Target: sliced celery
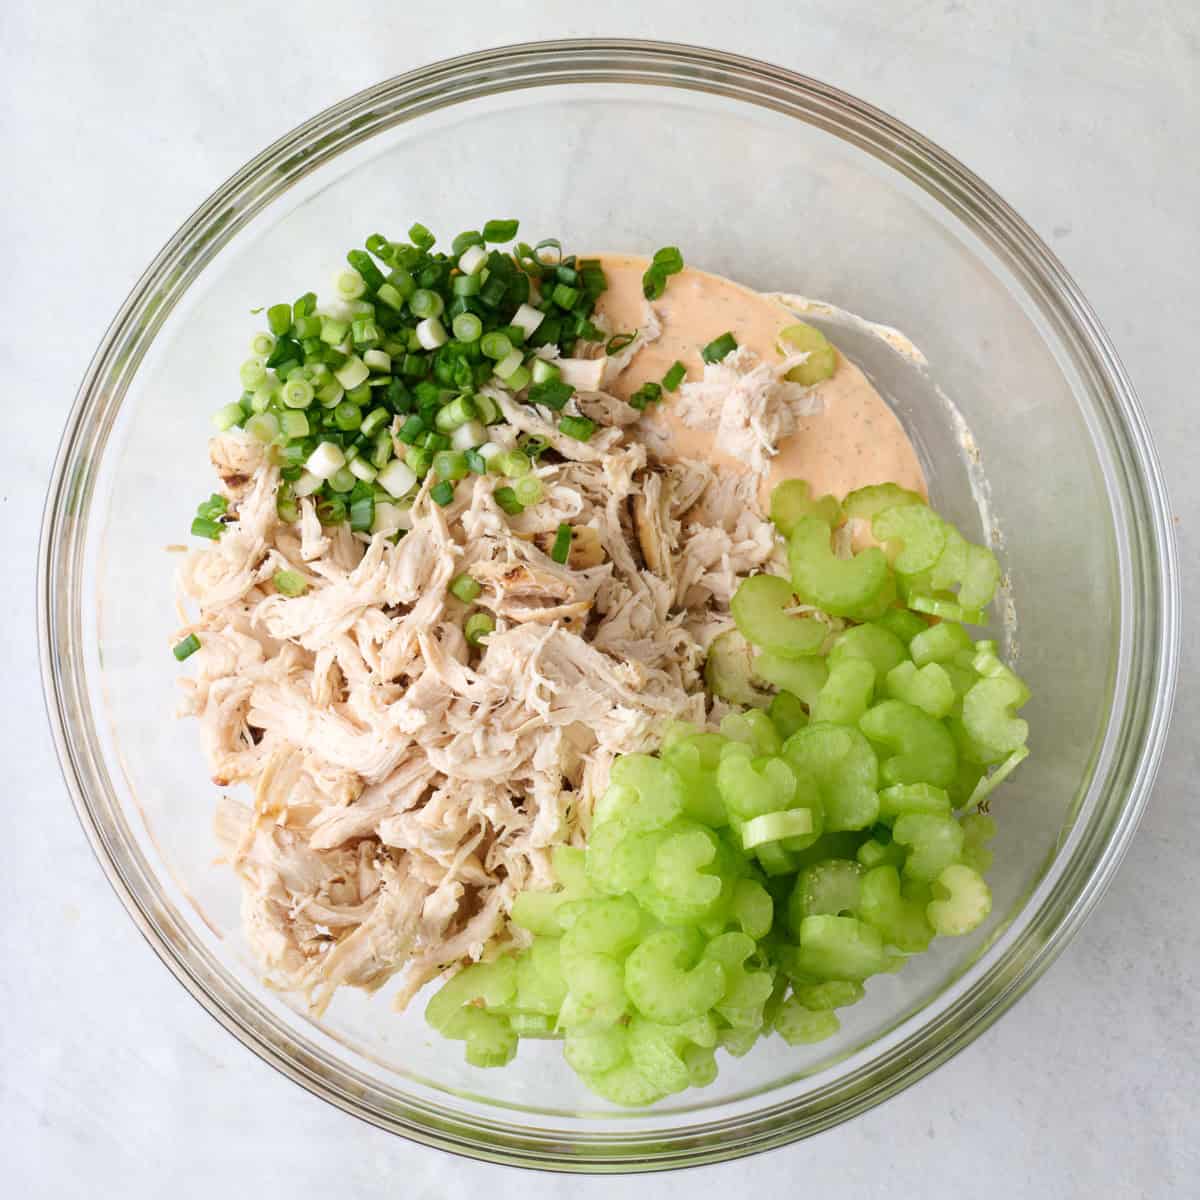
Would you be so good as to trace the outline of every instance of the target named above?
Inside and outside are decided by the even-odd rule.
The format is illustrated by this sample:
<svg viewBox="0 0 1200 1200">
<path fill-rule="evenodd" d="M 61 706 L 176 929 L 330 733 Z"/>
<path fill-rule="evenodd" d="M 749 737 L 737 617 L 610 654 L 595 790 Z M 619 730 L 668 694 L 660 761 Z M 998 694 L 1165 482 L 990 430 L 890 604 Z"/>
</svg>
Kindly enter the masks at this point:
<svg viewBox="0 0 1200 1200">
<path fill-rule="evenodd" d="M 775 1017 L 775 1031 L 791 1046 L 820 1042 L 836 1034 L 840 1028 L 840 1021 L 832 1010 L 809 1010 L 795 996 L 786 1000 Z"/>
<path fill-rule="evenodd" d="M 828 670 L 825 659 L 818 657 L 796 660 L 783 659 L 764 651 L 754 662 L 754 674 L 762 680 L 795 696 L 811 709 L 821 688 L 828 678 Z"/>
<path fill-rule="evenodd" d="M 828 679 L 818 694 L 812 709 L 812 720 L 855 727 L 870 705 L 876 683 L 876 670 L 867 658 L 846 657 L 836 663 L 831 659 Z"/>
<path fill-rule="evenodd" d="M 815 1012 L 832 1010 L 837 1008 L 851 1006 L 863 998 L 865 990 L 862 984 L 856 981 L 832 980 L 815 984 L 797 985 L 793 989 L 796 1000 L 806 1008 Z"/>
<path fill-rule="evenodd" d="M 880 865 L 867 872 L 862 882 L 861 918 L 878 931 L 886 943 L 905 953 L 925 951 L 935 932 L 926 918 L 923 904 L 902 896 L 899 873 L 893 865 Z"/>
<path fill-rule="evenodd" d="M 874 706 L 860 720 L 859 727 L 873 743 L 891 751 L 891 755 L 883 759 L 880 770 L 881 777 L 886 784 L 926 782 L 945 789 L 954 780 L 957 767 L 957 753 L 953 736 L 943 724 L 915 706 L 899 700 L 889 699 Z"/>
<path fill-rule="evenodd" d="M 919 668 L 912 661 L 903 661 L 886 673 L 885 692 L 893 698 L 902 700 L 919 708 L 935 718 L 942 718 L 952 710 L 956 701 L 956 692 L 950 676 L 941 664 L 933 662 Z"/>
<path fill-rule="evenodd" d="M 788 904 L 788 920 L 794 935 L 799 938 L 803 921 L 808 917 L 816 915 L 856 915 L 859 907 L 864 869 L 858 862 L 842 859 L 830 859 L 807 866 L 798 875 Z"/>
<path fill-rule="evenodd" d="M 950 864 L 940 873 L 934 886 L 935 899 L 927 905 L 928 919 L 938 934 L 945 936 L 961 936 L 978 927 L 990 914 L 992 902 L 990 890 L 980 874 L 964 863 Z"/>
<path fill-rule="evenodd" d="M 874 669 L 876 679 L 881 682 L 893 668 L 907 661 L 908 657 L 906 646 L 902 640 L 879 623 L 870 623 L 853 627 L 840 634 L 834 642 L 828 655 L 828 662 L 831 669 L 852 658 L 862 659 L 870 663 Z"/>
<path fill-rule="evenodd" d="M 811 616 L 790 615 L 788 610 L 796 606 L 797 600 L 790 581 L 775 576 L 758 574 L 743 580 L 731 599 L 730 610 L 738 629 L 747 640 L 780 657 L 789 659 L 805 657 L 819 652 L 829 630 L 826 622 Z"/>
<path fill-rule="evenodd" d="M 805 480 L 793 479 L 779 483 L 772 491 L 770 499 L 770 517 L 777 529 L 785 538 L 789 537 L 799 519 L 804 516 L 814 516 L 835 528 L 842 520 L 841 507 L 836 498 L 831 495 L 812 497 L 809 483 Z"/>
<path fill-rule="evenodd" d="M 731 703 L 745 706 L 764 707 L 771 701 L 770 693 L 757 687 L 753 649 L 738 630 L 729 630 L 715 638 L 709 647 L 705 668 L 705 685 L 710 693 Z"/>
<path fill-rule="evenodd" d="M 788 740 L 784 748 L 784 756 L 804 775 L 814 779 L 823 809 L 825 829 L 830 831 L 860 829 L 869 827 L 878 818 L 878 766 L 875 754 L 866 738 L 851 727 L 814 722 Z"/>
<path fill-rule="evenodd" d="M 857 918 L 832 915 L 816 915 L 805 918 L 801 923 L 799 933 L 800 948 L 795 960 L 797 969 L 815 980 L 844 980 L 861 981 L 882 970 L 888 965 L 882 939 L 877 930 Z"/>
<path fill-rule="evenodd" d="M 918 882 L 929 882 L 937 878 L 946 867 L 960 859 L 964 841 L 963 829 L 952 816 L 929 814 L 909 814 L 898 818 L 893 827 L 893 841 L 910 848 L 903 868 L 906 877 Z"/>
<path fill-rule="evenodd" d="M 700 958 L 704 942 L 693 928 L 660 929 L 646 937 L 630 954 L 625 964 L 625 986 L 630 999 L 642 1015 L 664 1024 L 676 1024 L 702 1015 L 720 1000 L 726 985 L 724 972 L 719 962 Z"/>
<path fill-rule="evenodd" d="M 793 585 L 802 600 L 832 615 L 855 617 L 861 614 L 879 598 L 890 578 L 888 564 L 882 551 L 876 547 L 867 548 L 850 559 L 835 557 L 831 547 L 829 525 L 815 517 L 806 515 L 797 522 L 789 541 L 789 562 Z"/>
<path fill-rule="evenodd" d="M 944 552 L 947 539 L 947 526 L 933 510 L 922 504 L 909 504 L 882 510 L 873 518 L 872 531 L 875 538 L 884 543 L 893 567 L 900 575 L 911 576 L 934 567 Z"/>
<path fill-rule="evenodd" d="M 843 510 L 848 518 L 869 521 L 878 513 L 890 508 L 911 505 L 925 505 L 924 498 L 917 493 L 905 489 L 894 483 L 882 483 L 862 487 L 849 493 L 843 501 Z"/>
</svg>

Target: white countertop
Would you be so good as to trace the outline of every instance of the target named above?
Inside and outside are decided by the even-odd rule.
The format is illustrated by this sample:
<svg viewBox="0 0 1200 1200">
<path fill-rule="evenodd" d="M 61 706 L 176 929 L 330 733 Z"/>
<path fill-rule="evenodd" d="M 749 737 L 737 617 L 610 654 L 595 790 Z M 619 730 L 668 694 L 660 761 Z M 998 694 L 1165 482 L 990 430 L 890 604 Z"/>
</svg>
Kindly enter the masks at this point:
<svg viewBox="0 0 1200 1200">
<path fill-rule="evenodd" d="M 4 678 L 0 740 L 10 765 L 0 855 L 4 967 L 0 974 L 0 1174 L 8 1196 L 239 1197 L 534 1197 L 562 1195 L 707 1196 L 759 1189 L 766 1195 L 909 1198 L 1195 1197 L 1200 1194 L 1200 956 L 1196 726 L 1200 723 L 1200 642 L 1189 624 L 1172 742 L 1145 822 L 1106 900 L 1055 966 L 1019 1005 L 957 1058 L 888 1104 L 805 1144 L 730 1165 L 636 1180 L 571 1180 L 476 1165 L 405 1143 L 337 1112 L 280 1077 L 222 1031 L 164 970 L 128 920 L 87 848 L 61 782 L 40 704 L 33 617 L 34 554 L 43 492 L 62 421 L 90 354 L 136 276 L 191 209 L 257 150 L 317 110 L 392 73 L 475 48 L 540 37 L 618 34 L 710 43 L 816 75 L 878 104 L 932 137 L 997 187 L 1055 248 L 1101 314 L 1140 390 L 1173 492 L 1187 601 L 1200 601 L 1196 321 L 1200 308 L 1200 8 L 1173 0 L 1012 0 L 1008 3 L 780 0 L 735 6 L 706 0 L 610 0 L 601 6 L 459 0 L 453 6 L 376 2 L 338 6 L 299 0 L 283 5 L 9 0 L 0 10 L 0 161 L 4 161 L 0 365 L 6 420 L 0 514 L 16 547 L 0 632 Z"/>
</svg>

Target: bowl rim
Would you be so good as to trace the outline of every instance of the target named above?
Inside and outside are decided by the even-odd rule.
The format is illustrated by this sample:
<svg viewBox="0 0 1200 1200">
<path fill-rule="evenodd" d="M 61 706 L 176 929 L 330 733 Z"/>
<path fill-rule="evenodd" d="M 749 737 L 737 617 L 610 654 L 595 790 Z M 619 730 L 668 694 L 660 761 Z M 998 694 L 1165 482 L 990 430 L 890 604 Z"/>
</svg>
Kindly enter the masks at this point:
<svg viewBox="0 0 1200 1200">
<path fill-rule="evenodd" d="M 487 1161 L 546 1169 L 598 1172 L 663 1169 L 729 1159 L 792 1142 L 845 1120 L 902 1090 L 967 1045 L 1005 1011 L 1050 965 L 1104 893 L 1136 829 L 1163 752 L 1177 675 L 1179 646 L 1179 577 L 1166 488 L 1140 405 L 1112 344 L 1077 286 L 1047 246 L 999 196 L 957 160 L 896 119 L 835 87 L 763 61 L 696 46 L 631 39 L 593 38 L 520 43 L 442 60 L 383 81 L 334 104 L 275 141 L 222 184 L 191 214 L 153 260 L 116 314 L 86 372 L 65 425 L 47 495 L 39 548 L 38 631 L 44 698 L 61 769 L 84 831 L 113 889 L 157 955 L 206 1010 L 258 1056 L 315 1094 L 360 1118 L 422 1143 Z M 883 1056 L 822 1092 L 818 1111 L 799 1113 L 813 1104 L 767 1104 L 733 1120 L 600 1134 L 507 1125 L 416 1101 L 406 1111 L 367 1106 L 354 1088 L 331 1080 L 310 1047 L 282 1046 L 248 1021 L 211 987 L 203 965 L 189 960 L 138 891 L 122 849 L 109 839 L 88 792 L 95 768 L 71 734 L 81 695 L 79 681 L 63 675 L 79 651 L 78 568 L 65 580 L 57 569 L 65 548 L 82 542 L 96 466 L 84 455 L 88 445 L 103 445 L 129 382 L 162 323 L 203 265 L 251 218 L 295 182 L 342 151 L 400 122 L 487 95 L 557 84 L 627 83 L 704 92 L 790 114 L 850 142 L 922 187 L 1001 256 L 1073 353 L 1073 364 L 1090 386 L 1112 459 L 1105 474 L 1109 489 L 1124 484 L 1113 519 L 1129 541 L 1119 546 L 1123 613 L 1119 658 L 1141 672 L 1121 713 L 1125 735 L 1103 770 L 1109 790 L 1105 827 L 1085 831 L 1050 887 L 1039 887 L 1040 907 L 1004 956 L 932 1024 L 924 1024 Z"/>
</svg>

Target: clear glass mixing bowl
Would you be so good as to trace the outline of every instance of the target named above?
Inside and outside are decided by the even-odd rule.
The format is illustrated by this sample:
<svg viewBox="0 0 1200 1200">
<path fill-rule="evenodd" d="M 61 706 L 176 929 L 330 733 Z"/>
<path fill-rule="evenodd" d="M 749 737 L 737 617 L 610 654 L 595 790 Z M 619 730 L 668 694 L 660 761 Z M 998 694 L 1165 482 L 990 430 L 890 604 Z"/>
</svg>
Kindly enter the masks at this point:
<svg viewBox="0 0 1200 1200">
<path fill-rule="evenodd" d="M 429 1144 L 508 1163 L 576 1170 L 639 1170 L 728 1158 L 804 1137 L 879 1102 L 956 1052 L 1006 1009 L 1046 967 L 1100 895 L 1136 826 L 1163 743 L 1176 670 L 1178 594 L 1166 499 L 1141 412 L 1109 342 L 1078 290 L 1043 244 L 991 190 L 929 141 L 867 105 L 805 77 L 718 52 L 645 42 L 553 42 L 484 52 L 410 73 L 343 101 L 266 150 L 209 198 L 156 258 L 114 321 L 89 370 L 68 423 L 47 503 L 40 587 L 42 662 L 50 714 L 67 782 L 102 865 L 151 945 L 198 1001 L 256 1053 L 320 1096 L 376 1124 Z M 1031 682 L 1034 755 L 1001 797 L 993 919 L 977 937 L 943 941 L 900 974 L 872 981 L 867 1001 L 847 1011 L 841 1036 L 820 1046 L 726 1061 L 716 1084 L 638 1112 L 612 1112 L 579 1086 L 552 1043 L 527 1045 L 509 1070 L 480 1073 L 425 1029 L 418 1008 L 398 1017 L 383 999 L 343 991 L 320 1026 L 258 983 L 238 933 L 237 887 L 214 859 L 213 800 L 196 728 L 174 722 L 173 561 L 163 548 L 184 538 L 195 502 L 212 487 L 204 448 L 212 410 L 227 399 L 254 320 L 248 310 L 328 279 L 348 244 L 422 220 L 444 234 L 512 214 L 529 234 L 560 236 L 574 246 L 647 252 L 677 242 L 690 262 L 760 288 L 803 292 L 904 330 L 929 358 L 923 369 L 860 330 L 829 328 L 893 404 L 921 452 L 937 503 L 979 535 L 981 495 L 1012 577 L 1021 671 Z M 947 400 L 960 410 L 975 444 L 966 454 Z"/>
</svg>

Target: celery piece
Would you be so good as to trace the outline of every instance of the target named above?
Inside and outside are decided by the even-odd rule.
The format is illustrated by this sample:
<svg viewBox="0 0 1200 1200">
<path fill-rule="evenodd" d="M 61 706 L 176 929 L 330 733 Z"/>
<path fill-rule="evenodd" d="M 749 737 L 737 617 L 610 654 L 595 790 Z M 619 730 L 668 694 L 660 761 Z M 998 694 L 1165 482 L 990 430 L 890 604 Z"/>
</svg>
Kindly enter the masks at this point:
<svg viewBox="0 0 1200 1200">
<path fill-rule="evenodd" d="M 768 708 L 767 712 L 781 739 L 786 739 L 808 723 L 808 715 L 799 699 L 790 692 L 784 691 L 777 694 Z"/>
<path fill-rule="evenodd" d="M 931 573 L 931 585 L 937 591 L 944 591 L 957 586 L 957 602 L 967 609 L 983 609 L 992 599 L 1000 579 L 1000 568 L 995 556 L 990 549 L 966 541 L 952 526 L 947 526 L 945 545 Z"/>
<path fill-rule="evenodd" d="M 433 1028 L 443 1032 L 463 1008 L 472 1007 L 477 1011 L 504 1006 L 514 1000 L 517 984 L 516 962 L 512 956 L 505 956 L 488 963 L 476 963 L 464 968 L 446 982 L 430 1000 L 425 1008 L 425 1019 Z"/>
<path fill-rule="evenodd" d="M 879 791 L 879 819 L 883 822 L 890 822 L 910 813 L 919 813 L 948 815 L 951 810 L 950 797 L 946 791 L 928 784 L 919 783 L 894 785 Z"/>
<path fill-rule="evenodd" d="M 750 746 L 756 755 L 777 755 L 782 748 L 782 740 L 768 714 L 756 709 L 729 713 L 721 720 L 720 735 L 730 741 L 738 741 Z"/>
<path fill-rule="evenodd" d="M 907 702 L 921 709 L 933 717 L 939 719 L 947 715 L 954 706 L 956 698 L 955 689 L 948 673 L 940 663 L 929 663 L 919 669 L 912 661 L 903 661 L 889 671 L 884 682 L 886 692 L 890 697 Z"/>
<path fill-rule="evenodd" d="M 663 1093 L 668 1094 L 684 1090 L 690 1085 L 690 1073 L 683 1057 L 686 1039 L 669 1027 L 635 1015 L 628 1028 L 627 1049 L 631 1064 L 642 1076 Z"/>
<path fill-rule="evenodd" d="M 835 528 L 842 520 L 841 506 L 835 497 L 827 495 L 818 498 L 812 496 L 810 484 L 806 480 L 790 479 L 777 484 L 770 495 L 770 518 L 782 536 L 788 539 L 800 517 L 814 516 Z"/>
<path fill-rule="evenodd" d="M 552 892 L 523 891 L 515 897 L 511 912 L 511 919 L 513 923 L 534 933 L 556 937 L 563 932 L 558 913 L 562 905 L 591 897 L 594 893 L 586 874 L 586 856 L 584 850 L 560 845 L 553 851 L 552 866 L 561 887 Z"/>
<path fill-rule="evenodd" d="M 756 951 L 755 940 L 742 932 L 729 932 L 712 939 L 704 949 L 702 958 L 719 964 L 724 975 L 724 990 L 714 1007 L 717 1015 L 733 1027 L 761 1028 L 763 1021 L 763 1008 L 771 994 L 774 982 L 773 974 L 768 970 L 748 970 L 746 963 Z"/>
<path fill-rule="evenodd" d="M 761 1031 L 756 1029 L 727 1027 L 721 1030 L 720 1037 L 720 1046 L 734 1057 L 743 1057 L 750 1051 L 759 1039 Z"/>
<path fill-rule="evenodd" d="M 739 630 L 747 640 L 783 658 L 794 659 L 819 653 L 828 633 L 828 625 L 821 619 L 811 616 L 791 615 L 788 610 L 796 606 L 797 600 L 791 584 L 788 580 L 772 575 L 757 575 L 742 579 L 730 602 L 730 612 Z"/>
<path fill-rule="evenodd" d="M 721 964 L 710 959 L 700 959 L 704 941 L 696 930 L 688 928 L 668 928 L 651 933 L 629 955 L 625 964 L 625 988 L 630 999 L 642 1015 L 664 1024 L 677 1024 L 702 1015 L 720 1000 L 727 984 Z"/>
<path fill-rule="evenodd" d="M 952 816 L 928 814 L 910 814 L 898 818 L 893 827 L 893 840 L 910 848 L 902 870 L 906 877 L 919 882 L 928 882 L 937 878 L 945 867 L 961 858 L 964 840 L 963 830 Z"/>
<path fill-rule="evenodd" d="M 873 838 L 863 843 L 856 852 L 857 861 L 865 868 L 869 870 L 881 865 L 902 866 L 906 856 L 906 850 L 893 841 L 885 843 Z"/>
<path fill-rule="evenodd" d="M 966 607 L 948 594 L 932 594 L 912 589 L 906 592 L 908 606 L 913 610 L 936 617 L 940 620 L 976 625 L 983 625 L 988 621 L 984 609 Z"/>
<path fill-rule="evenodd" d="M 925 499 L 917 493 L 905 489 L 894 483 L 889 482 L 865 486 L 848 493 L 843 502 L 843 509 L 847 518 L 870 521 L 879 513 L 887 509 L 910 505 L 925 505 Z"/>
<path fill-rule="evenodd" d="M 880 865 L 867 872 L 862 882 L 861 918 L 878 931 L 886 943 L 905 953 L 924 952 L 935 933 L 926 918 L 924 905 L 902 895 L 899 873 L 894 865 Z"/>
<path fill-rule="evenodd" d="M 947 539 L 947 527 L 940 517 L 926 505 L 907 504 L 903 506 L 884 509 L 877 513 L 872 522 L 872 535 L 884 544 L 894 570 L 902 576 L 912 576 L 934 567 L 939 561 L 945 548 Z"/>
<path fill-rule="evenodd" d="M 974 653 L 974 646 L 969 634 L 959 623 L 942 622 L 925 628 L 909 642 L 909 653 L 914 663 L 920 668 L 930 662 L 946 663 L 952 661 L 959 652 L 965 650 Z"/>
<path fill-rule="evenodd" d="M 757 687 L 753 648 L 736 628 L 721 634 L 710 643 L 705 668 L 705 686 L 711 694 L 736 705 L 752 707 L 765 707 L 770 701 L 770 693 Z"/>
<path fill-rule="evenodd" d="M 835 1035 L 840 1028 L 840 1021 L 834 1012 L 829 1010 L 809 1010 L 796 997 L 790 997 L 781 1007 L 775 1019 L 775 1031 L 791 1046 L 816 1043 Z"/>
<path fill-rule="evenodd" d="M 564 1030 L 574 1032 L 599 1028 L 612 1024 L 622 1019 L 628 1011 L 628 1000 L 625 989 L 623 964 L 615 959 L 599 954 L 586 955 L 580 954 L 572 960 L 568 977 L 568 990 L 559 1013 L 558 1026 Z"/>
<path fill-rule="evenodd" d="M 868 659 L 848 657 L 839 662 L 831 662 L 828 679 L 818 695 L 812 709 L 812 721 L 852 726 L 856 726 L 871 702 L 876 682 L 876 671 Z"/>
<path fill-rule="evenodd" d="M 784 758 L 772 757 L 750 759 L 740 754 L 724 754 L 718 768 L 717 777 L 719 789 L 727 810 L 731 815 L 746 820 L 768 813 L 783 811 L 797 806 L 798 792 L 801 782 L 792 764 Z"/>
<path fill-rule="evenodd" d="M 926 782 L 945 789 L 955 779 L 957 765 L 957 753 L 954 739 L 947 727 L 914 705 L 890 698 L 881 702 L 866 712 L 859 722 L 859 727 L 874 744 L 881 745 L 893 753 L 881 763 L 880 774 L 885 784 Z"/>
<path fill-rule="evenodd" d="M 680 778 L 683 788 L 683 811 L 687 817 L 718 829 L 727 824 L 728 818 L 718 789 L 716 772 L 720 761 L 720 751 L 726 740 L 720 735 L 713 733 L 697 733 L 670 744 L 663 750 L 662 756 Z"/>
<path fill-rule="evenodd" d="M 705 870 L 711 865 L 715 867 L 720 843 L 712 831 L 700 826 L 688 827 L 681 821 L 682 828 L 670 833 L 657 847 L 654 855 L 651 882 L 660 895 L 668 899 L 681 915 L 697 921 L 711 914 L 722 894 L 722 878 Z"/>
<path fill-rule="evenodd" d="M 866 738 L 856 730 L 846 726 L 815 722 L 791 737 L 784 746 L 784 757 L 804 775 L 814 779 L 823 810 L 825 831 L 863 829 L 874 823 L 878 815 L 878 766 L 875 754 Z"/>
<path fill-rule="evenodd" d="M 988 798 L 993 790 L 1006 780 L 1011 773 L 1029 756 L 1028 747 L 1021 746 L 1007 757 L 994 771 L 978 780 L 968 799 L 969 804 L 982 805 Z"/>
<path fill-rule="evenodd" d="M 706 1087 L 716 1080 L 718 1069 L 713 1048 L 697 1045 L 688 1045 L 683 1049 L 682 1058 L 687 1068 L 690 1086 L 700 1088 Z"/>
<path fill-rule="evenodd" d="M 982 923 L 990 913 L 992 902 L 990 890 L 980 873 L 962 863 L 948 865 L 940 874 L 934 885 L 935 898 L 927 906 L 928 919 L 936 932 L 943 936 L 960 936 L 972 931 Z"/>
<path fill-rule="evenodd" d="M 771 877 L 790 875 L 796 870 L 794 855 L 787 851 L 779 842 L 767 842 L 755 848 L 755 855 L 764 872 Z"/>
<path fill-rule="evenodd" d="M 541 937 L 535 939 L 531 946 L 519 954 L 516 961 L 516 992 L 512 1004 L 513 1011 L 525 1014 L 556 1017 L 566 996 L 567 986 L 561 967 L 559 940 L 552 938 Z"/>
<path fill-rule="evenodd" d="M 764 651 L 754 662 L 754 672 L 760 679 L 794 696 L 811 709 L 821 688 L 828 678 L 828 669 L 824 658 L 816 657 L 797 660 L 783 659 Z"/>
<path fill-rule="evenodd" d="M 587 1076 L 606 1072 L 626 1061 L 628 1056 L 627 1042 L 628 1034 L 626 1026 L 613 1025 L 604 1028 L 568 1033 L 565 1038 L 563 1049 L 565 1060 L 580 1075 Z"/>
<path fill-rule="evenodd" d="M 770 932 L 773 922 L 774 904 L 770 895 L 760 883 L 753 879 L 741 878 L 734 883 L 731 910 L 734 919 L 745 934 L 757 940 L 764 938 Z"/>
<path fill-rule="evenodd" d="M 563 908 L 562 919 L 567 928 L 560 942 L 560 960 L 569 982 L 574 988 L 574 977 L 579 961 L 599 955 L 618 960 L 624 957 L 637 943 L 644 927 L 644 917 L 637 902 L 630 895 L 608 898 L 579 901 Z"/>
<path fill-rule="evenodd" d="M 778 335 L 779 349 L 786 354 L 806 353 L 808 357 L 801 363 L 791 368 L 785 375 L 788 380 L 806 386 L 812 386 L 833 376 L 837 366 L 837 352 L 821 331 L 804 322 L 797 322 L 783 328 Z"/>
<path fill-rule="evenodd" d="M 507 1016 L 507 1022 L 512 1032 L 519 1038 L 546 1040 L 559 1040 L 562 1036 L 553 1017 L 531 1013 L 515 1012 Z"/>
<path fill-rule="evenodd" d="M 857 862 L 843 859 L 831 859 L 808 866 L 799 873 L 788 904 L 788 921 L 793 934 L 798 938 L 804 918 L 816 915 L 855 915 L 859 907 L 864 870 Z"/>
<path fill-rule="evenodd" d="M 801 921 L 799 932 L 800 948 L 795 960 L 796 970 L 818 981 L 834 979 L 860 981 L 885 969 L 886 959 L 882 938 L 878 931 L 857 918 L 832 915 L 813 915 Z"/>
<path fill-rule="evenodd" d="M 851 1006 L 863 998 L 865 990 L 860 982 L 837 980 L 831 980 L 820 983 L 794 986 L 794 994 L 798 1002 L 808 1009 L 815 1012 Z"/>
<path fill-rule="evenodd" d="M 642 1107 L 661 1099 L 665 1093 L 649 1080 L 630 1062 L 626 1061 L 604 1073 L 580 1074 L 587 1086 L 603 1098 L 623 1107 Z"/>
<path fill-rule="evenodd" d="M 956 809 L 961 808 L 971 800 L 976 788 L 984 777 L 986 770 L 984 766 L 978 763 L 969 761 L 956 737 L 956 741 L 960 746 L 959 762 L 955 780 L 947 788 L 952 804 Z"/>
<path fill-rule="evenodd" d="M 667 835 L 665 830 L 645 831 L 631 830 L 619 821 L 609 820 L 596 824 L 588 840 L 587 859 L 587 878 L 597 892 L 617 896 L 630 892 L 646 881 L 653 867 L 657 848 Z"/>
<path fill-rule="evenodd" d="M 883 627 L 900 639 L 907 648 L 916 636 L 930 628 L 927 622 L 917 614 L 904 609 L 892 608 L 883 614 L 874 623 Z"/>
<path fill-rule="evenodd" d="M 962 722 L 967 734 L 985 756 L 985 762 L 996 761 L 1023 747 L 1028 737 L 1028 723 L 1015 715 L 1013 710 L 1022 703 L 1027 693 L 1021 683 L 1014 677 L 981 678 L 973 685 L 963 699 Z"/>
<path fill-rule="evenodd" d="M 459 1010 L 441 1032 L 448 1039 L 466 1041 L 465 1058 L 470 1065 L 482 1068 L 505 1067 L 515 1057 L 519 1040 L 505 1017 L 476 1008 L 465 1008 Z"/>
<path fill-rule="evenodd" d="M 682 1037 L 697 1046 L 705 1048 L 715 1048 L 719 1043 L 719 1023 L 711 1012 L 670 1027 Z"/>
<path fill-rule="evenodd" d="M 789 541 L 789 560 L 792 582 L 800 599 L 832 615 L 856 617 L 881 596 L 890 577 L 887 561 L 882 551 L 876 547 L 867 548 L 851 558 L 845 559 L 834 556 L 830 541 L 830 526 L 816 517 L 806 515 L 797 522 Z"/>
<path fill-rule="evenodd" d="M 666 762 L 646 754 L 627 754 L 618 757 L 611 768 L 609 787 L 596 806 L 594 821 L 597 826 L 608 821 L 617 821 L 630 831 L 646 832 L 663 827 L 680 815 L 683 808 L 683 784 Z"/>
<path fill-rule="evenodd" d="M 992 866 L 993 854 L 986 844 L 996 835 L 997 829 L 995 820 L 987 814 L 973 813 L 963 817 L 960 822 L 964 837 L 964 842 L 961 858 L 964 863 L 982 875 Z"/>
<path fill-rule="evenodd" d="M 831 670 L 841 663 L 853 659 L 864 659 L 873 666 L 876 678 L 880 683 L 894 667 L 907 661 L 908 656 L 905 642 L 878 623 L 871 623 L 853 627 L 838 635 L 828 654 L 828 664 Z"/>
</svg>

